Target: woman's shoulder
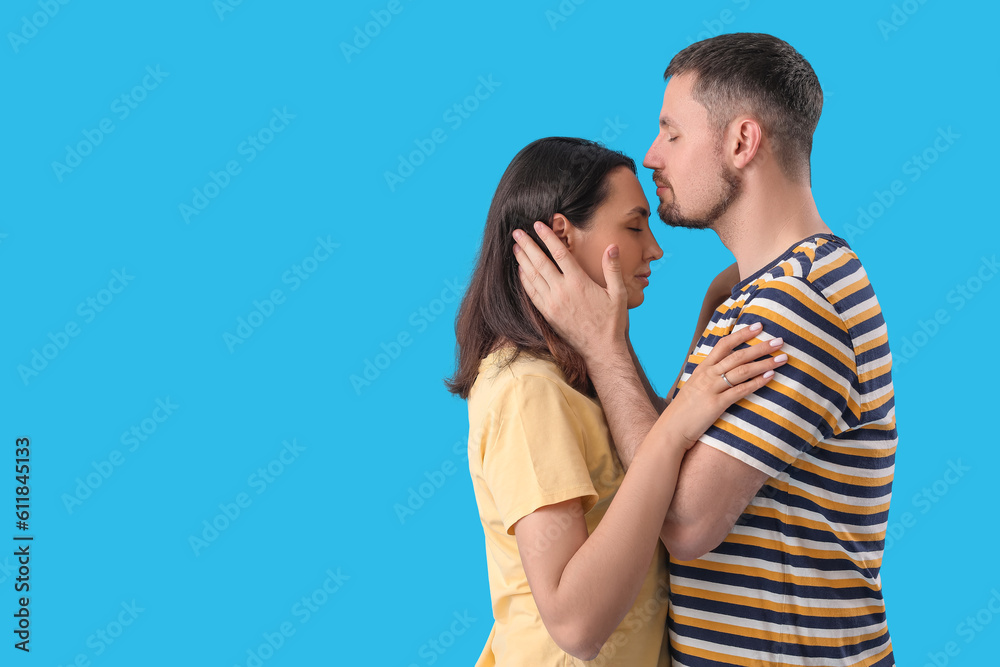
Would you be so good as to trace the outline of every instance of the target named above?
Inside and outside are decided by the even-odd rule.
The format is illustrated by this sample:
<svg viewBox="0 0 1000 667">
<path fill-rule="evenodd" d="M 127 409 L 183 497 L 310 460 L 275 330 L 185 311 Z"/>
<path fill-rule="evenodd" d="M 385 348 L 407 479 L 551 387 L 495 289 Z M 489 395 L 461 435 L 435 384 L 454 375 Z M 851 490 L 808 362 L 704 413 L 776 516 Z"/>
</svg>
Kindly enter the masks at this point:
<svg viewBox="0 0 1000 667">
<path fill-rule="evenodd" d="M 519 352 L 514 346 L 503 346 L 494 350 L 480 362 L 478 376 L 470 392 L 469 401 L 491 403 L 503 397 L 511 397 L 516 394 L 527 393 L 532 394 L 537 392 L 548 393 L 557 390 L 568 397 L 577 393 L 566 381 L 563 373 L 553 361 L 523 350 Z"/>
<path fill-rule="evenodd" d="M 560 369 L 552 360 L 538 356 L 523 350 L 519 352 L 514 346 L 509 345 L 497 348 L 480 362 L 477 384 L 481 382 L 493 384 L 498 382 L 525 381 L 529 382 L 534 378 L 542 378 L 568 387 L 564 375 Z"/>
</svg>

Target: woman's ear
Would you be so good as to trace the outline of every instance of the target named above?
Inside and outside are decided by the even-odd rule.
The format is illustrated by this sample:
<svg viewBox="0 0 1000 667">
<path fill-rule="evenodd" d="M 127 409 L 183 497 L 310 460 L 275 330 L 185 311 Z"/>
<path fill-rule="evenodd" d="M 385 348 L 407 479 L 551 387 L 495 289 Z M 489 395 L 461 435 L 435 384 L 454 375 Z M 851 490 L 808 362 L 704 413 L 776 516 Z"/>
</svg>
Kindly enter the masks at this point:
<svg viewBox="0 0 1000 667">
<path fill-rule="evenodd" d="M 560 213 L 556 213 L 552 218 L 551 227 L 554 232 L 568 249 L 572 250 L 572 225 L 564 215 Z"/>
</svg>

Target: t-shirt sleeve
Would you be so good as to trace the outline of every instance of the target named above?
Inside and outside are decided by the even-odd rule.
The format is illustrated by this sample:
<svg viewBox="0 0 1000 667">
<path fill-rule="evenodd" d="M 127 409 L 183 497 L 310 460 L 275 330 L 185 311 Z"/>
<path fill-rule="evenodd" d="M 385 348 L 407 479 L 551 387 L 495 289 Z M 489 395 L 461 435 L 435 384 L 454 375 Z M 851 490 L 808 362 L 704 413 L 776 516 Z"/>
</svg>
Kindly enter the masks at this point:
<svg viewBox="0 0 1000 667">
<path fill-rule="evenodd" d="M 755 292 L 740 311 L 733 332 L 759 322 L 764 326 L 761 334 L 736 348 L 741 349 L 777 337 L 783 338 L 785 345 L 771 357 L 786 353 L 789 361 L 775 370 L 775 375 L 767 385 L 729 407 L 701 439 L 706 444 L 726 453 L 773 477 L 778 475 L 802 454 L 821 441 L 857 426 L 861 412 L 858 401 L 856 364 L 852 339 L 842 319 L 832 305 L 803 278 L 786 277 L 770 281 Z"/>
<path fill-rule="evenodd" d="M 583 427 L 559 385 L 551 379 L 539 376 L 517 376 L 493 401 L 495 430 L 484 448 L 483 474 L 507 533 L 513 534 L 512 527 L 518 520 L 544 506 L 576 498 L 582 498 L 584 512 L 589 511 L 598 500 L 598 494 L 593 484 L 587 463 Z"/>
</svg>

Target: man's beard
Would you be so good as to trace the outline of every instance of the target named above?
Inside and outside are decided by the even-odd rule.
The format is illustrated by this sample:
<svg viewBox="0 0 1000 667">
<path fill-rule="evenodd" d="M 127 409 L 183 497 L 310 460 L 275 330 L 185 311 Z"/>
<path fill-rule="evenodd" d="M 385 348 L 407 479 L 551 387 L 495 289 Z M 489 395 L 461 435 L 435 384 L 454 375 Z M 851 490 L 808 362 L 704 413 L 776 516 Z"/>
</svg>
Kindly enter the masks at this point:
<svg viewBox="0 0 1000 667">
<path fill-rule="evenodd" d="M 738 174 L 731 173 L 721 164 L 718 177 L 721 185 L 721 192 L 716 199 L 715 203 L 707 213 L 699 217 L 685 217 L 681 212 L 677 198 L 671 186 L 672 200 L 669 204 L 662 200 L 657 210 L 659 216 L 668 226 L 695 229 L 702 229 L 711 228 L 739 197 L 742 191 L 742 181 Z M 660 171 L 655 171 L 654 180 L 658 182 L 662 182 L 659 178 Z"/>
</svg>

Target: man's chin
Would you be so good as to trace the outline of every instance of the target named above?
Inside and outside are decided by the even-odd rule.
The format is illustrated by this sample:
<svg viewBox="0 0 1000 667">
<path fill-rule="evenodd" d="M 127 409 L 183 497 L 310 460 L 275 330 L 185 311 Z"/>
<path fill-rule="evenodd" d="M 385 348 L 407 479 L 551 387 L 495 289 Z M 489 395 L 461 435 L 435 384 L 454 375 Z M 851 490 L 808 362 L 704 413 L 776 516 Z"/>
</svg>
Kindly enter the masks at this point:
<svg viewBox="0 0 1000 667">
<path fill-rule="evenodd" d="M 680 216 L 674 208 L 668 205 L 662 205 L 658 208 L 657 212 L 661 220 L 669 226 L 677 228 L 694 229 L 707 229 L 712 227 L 711 223 L 704 220 L 694 220 Z"/>
</svg>

